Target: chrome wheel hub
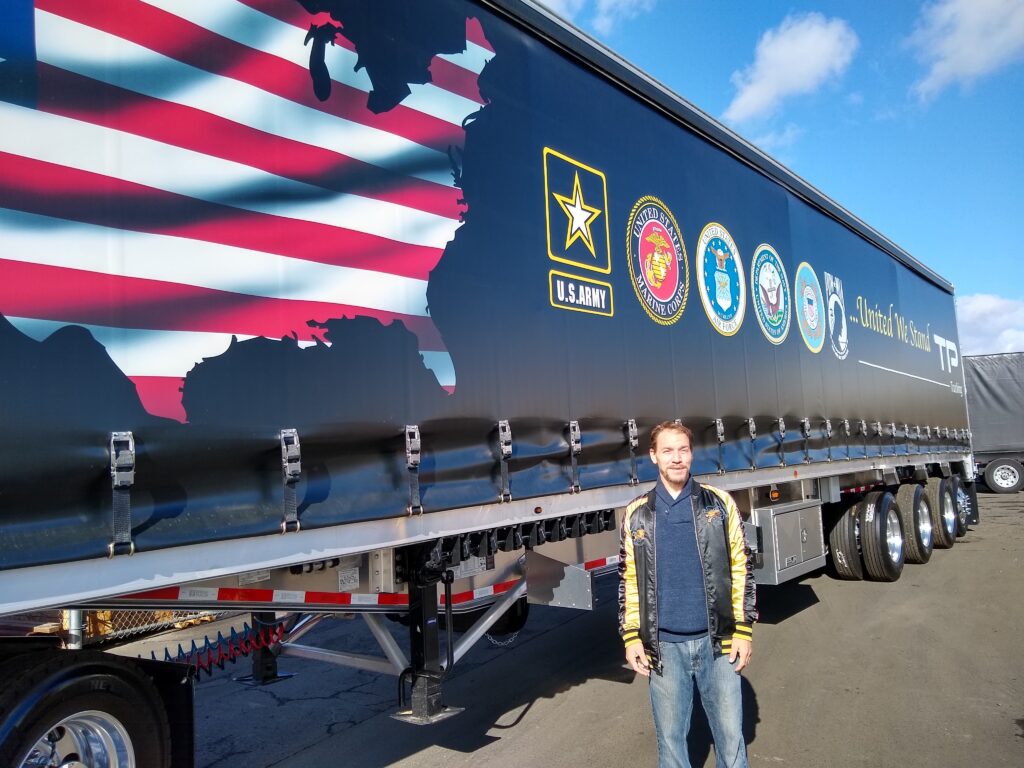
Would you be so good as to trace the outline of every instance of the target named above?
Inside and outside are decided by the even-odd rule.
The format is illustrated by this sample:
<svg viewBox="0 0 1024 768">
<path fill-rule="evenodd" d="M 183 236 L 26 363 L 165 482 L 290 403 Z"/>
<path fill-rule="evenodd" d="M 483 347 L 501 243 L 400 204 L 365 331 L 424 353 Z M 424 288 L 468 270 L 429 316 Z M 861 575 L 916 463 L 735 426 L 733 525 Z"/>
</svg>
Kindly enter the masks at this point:
<svg viewBox="0 0 1024 768">
<path fill-rule="evenodd" d="M 921 502 L 920 511 L 917 522 L 917 526 L 920 539 L 922 545 L 926 551 L 931 550 L 932 544 L 933 531 L 931 517 L 931 511 L 930 506 L 926 500 L 922 498 Z"/>
<path fill-rule="evenodd" d="M 942 514 L 944 526 L 947 533 L 951 536 L 955 536 L 956 530 L 956 510 L 955 503 L 950 493 L 943 497 L 942 504 Z"/>
<path fill-rule="evenodd" d="M 902 559 L 903 553 L 903 537 L 899 517 L 894 509 L 890 509 L 887 515 L 886 522 L 886 540 L 888 553 L 890 560 L 894 563 L 898 563 Z"/>
<path fill-rule="evenodd" d="M 123 725 L 110 714 L 98 711 L 83 711 L 65 718 L 48 729 L 15 765 L 21 768 L 136 768 L 131 740 Z"/>
<path fill-rule="evenodd" d="M 1013 466 L 1004 465 L 999 467 L 992 474 L 993 482 L 1001 488 L 1007 489 L 1015 486 L 1020 480 L 1020 474 Z"/>
</svg>

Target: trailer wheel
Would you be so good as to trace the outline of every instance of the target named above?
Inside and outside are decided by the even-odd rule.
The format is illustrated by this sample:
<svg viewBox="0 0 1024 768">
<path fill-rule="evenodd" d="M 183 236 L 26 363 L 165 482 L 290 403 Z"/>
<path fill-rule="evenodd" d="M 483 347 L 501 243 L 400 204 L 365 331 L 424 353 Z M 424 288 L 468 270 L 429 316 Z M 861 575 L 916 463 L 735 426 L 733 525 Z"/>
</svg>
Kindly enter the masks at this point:
<svg viewBox="0 0 1024 768">
<path fill-rule="evenodd" d="M 930 508 L 924 488 L 917 483 L 908 483 L 900 486 L 895 496 L 902 523 L 906 562 L 920 564 L 929 562 L 933 549 L 933 528 Z"/>
<path fill-rule="evenodd" d="M 857 504 L 852 504 L 835 517 L 829 533 L 830 558 L 837 577 L 846 580 L 860 580 L 864 578 L 864 567 L 859 539 L 859 525 L 857 515 Z"/>
<path fill-rule="evenodd" d="M 934 545 L 935 549 L 948 549 L 954 545 L 956 537 L 956 510 L 950 481 L 944 478 L 928 478 L 926 486 L 926 495 L 931 509 Z"/>
<path fill-rule="evenodd" d="M 1014 493 L 1024 487 L 1024 469 L 1019 462 L 1008 458 L 1000 458 L 988 463 L 984 472 L 985 483 L 994 493 Z"/>
<path fill-rule="evenodd" d="M 900 577 L 904 564 L 904 540 L 901 520 L 893 495 L 886 491 L 874 491 L 867 494 L 857 507 L 861 545 L 865 569 L 869 578 L 876 581 L 893 582 Z"/>
<path fill-rule="evenodd" d="M 954 475 L 950 478 L 951 484 L 951 491 L 954 501 L 954 507 L 956 514 L 956 529 L 955 534 L 957 538 L 963 537 L 968 532 L 968 521 L 971 514 L 972 508 L 971 500 L 965 485 L 959 476 Z"/>
<path fill-rule="evenodd" d="M 17 664 L 5 667 L 12 673 L 0 695 L 0 765 L 16 768 L 35 768 L 39 766 L 102 766 L 106 768 L 168 768 L 170 760 L 170 732 L 164 707 L 152 682 L 128 663 L 98 652 L 54 650 L 18 657 Z"/>
</svg>

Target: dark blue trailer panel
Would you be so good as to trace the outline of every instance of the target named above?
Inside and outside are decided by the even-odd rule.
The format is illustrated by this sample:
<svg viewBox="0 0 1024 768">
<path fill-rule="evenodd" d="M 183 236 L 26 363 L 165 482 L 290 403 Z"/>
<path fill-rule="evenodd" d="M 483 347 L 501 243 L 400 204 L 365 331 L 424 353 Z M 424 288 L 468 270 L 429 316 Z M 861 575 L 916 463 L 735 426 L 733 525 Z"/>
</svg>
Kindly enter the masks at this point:
<svg viewBox="0 0 1024 768">
<path fill-rule="evenodd" d="M 0 569 L 10 569 L 107 555 L 116 505 L 128 503 L 135 551 L 277 533 L 291 512 L 306 530 L 487 504 L 653 480 L 644 435 L 656 422 L 679 417 L 697 432 L 696 474 L 921 452 L 964 454 L 967 424 L 952 292 L 947 283 L 755 149 L 531 6 L 466 2 L 356 4 L 337 0 L 186 4 L 174 13 L 126 0 L 113 12 L 101 3 L 6 0 L 0 67 L 0 396 L 6 430 L 0 474 Z M 134 481 L 119 493 L 111 487 L 111 433 L 131 432 L 135 450 Z M 282 430 L 294 430 L 302 448 L 298 482 L 282 475 Z"/>
</svg>

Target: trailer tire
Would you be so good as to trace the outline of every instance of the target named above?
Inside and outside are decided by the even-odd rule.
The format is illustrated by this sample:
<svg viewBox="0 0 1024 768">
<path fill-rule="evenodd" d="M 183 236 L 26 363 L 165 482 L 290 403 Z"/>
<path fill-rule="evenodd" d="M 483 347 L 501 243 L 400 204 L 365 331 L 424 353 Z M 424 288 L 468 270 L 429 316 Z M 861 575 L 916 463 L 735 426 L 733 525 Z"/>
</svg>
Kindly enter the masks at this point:
<svg viewBox="0 0 1024 768">
<path fill-rule="evenodd" d="M 959 476 L 954 475 L 950 478 L 951 484 L 951 491 L 954 502 L 954 507 L 956 514 L 956 529 L 955 534 L 957 538 L 963 537 L 968 532 L 968 520 L 971 513 L 971 501 L 968 492 Z"/>
<path fill-rule="evenodd" d="M 17 664 L 6 667 L 11 673 L 0 696 L 0 765 L 21 768 L 45 764 L 104 765 L 113 768 L 167 768 L 170 764 L 170 731 L 164 706 L 153 683 L 129 663 L 99 652 L 54 650 L 17 657 Z"/>
<path fill-rule="evenodd" d="M 1000 458 L 988 463 L 984 472 L 985 483 L 989 489 L 996 493 L 1015 493 L 1024 487 L 1024 467 L 1016 460 L 1008 458 Z"/>
<path fill-rule="evenodd" d="M 866 572 L 869 578 L 875 581 L 892 582 L 898 580 L 902 572 L 905 560 L 904 536 L 898 508 L 892 494 L 887 491 L 874 491 L 867 494 L 857 507 L 862 555 Z"/>
<path fill-rule="evenodd" d="M 830 559 L 837 578 L 845 580 L 862 580 L 864 576 L 864 566 L 860 549 L 857 513 L 857 504 L 851 504 L 834 518 L 829 533 Z"/>
<path fill-rule="evenodd" d="M 933 477 L 928 479 L 926 486 L 926 493 L 931 510 L 933 530 L 934 545 L 936 549 L 949 549 L 955 544 L 956 536 L 956 519 L 955 504 L 950 481 L 945 478 Z"/>
<path fill-rule="evenodd" d="M 900 486 L 896 495 L 896 502 L 899 509 L 903 531 L 906 563 L 923 564 L 930 560 L 934 545 L 933 528 L 929 504 L 924 488 L 916 483 L 907 483 Z"/>
</svg>

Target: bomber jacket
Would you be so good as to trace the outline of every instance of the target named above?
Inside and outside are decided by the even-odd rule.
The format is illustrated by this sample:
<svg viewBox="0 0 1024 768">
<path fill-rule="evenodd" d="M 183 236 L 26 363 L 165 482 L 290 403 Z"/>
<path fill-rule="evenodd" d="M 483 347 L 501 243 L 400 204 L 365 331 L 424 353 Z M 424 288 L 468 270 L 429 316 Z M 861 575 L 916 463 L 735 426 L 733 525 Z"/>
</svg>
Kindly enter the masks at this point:
<svg viewBox="0 0 1024 768">
<path fill-rule="evenodd" d="M 733 499 L 726 493 L 710 486 L 699 484 L 693 495 L 695 527 L 708 610 L 709 630 L 715 653 L 730 653 L 733 638 L 752 639 L 752 622 L 757 620 L 754 579 L 740 515 Z M 641 639 L 654 670 L 661 674 L 661 662 L 658 647 L 658 620 L 655 548 L 655 517 L 656 488 L 627 505 L 620 533 L 619 582 L 619 631 L 625 645 Z"/>
</svg>

